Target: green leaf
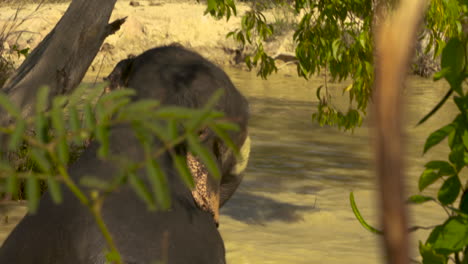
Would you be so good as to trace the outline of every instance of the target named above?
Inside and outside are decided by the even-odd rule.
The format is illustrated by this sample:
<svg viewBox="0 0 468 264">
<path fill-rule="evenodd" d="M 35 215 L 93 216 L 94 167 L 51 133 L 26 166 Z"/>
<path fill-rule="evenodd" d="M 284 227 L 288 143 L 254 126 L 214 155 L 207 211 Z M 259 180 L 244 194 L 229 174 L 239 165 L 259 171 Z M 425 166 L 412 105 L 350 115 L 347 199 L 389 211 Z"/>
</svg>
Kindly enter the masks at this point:
<svg viewBox="0 0 468 264">
<path fill-rule="evenodd" d="M 4 108 L 10 115 L 16 118 L 18 118 L 21 116 L 21 112 L 18 107 L 11 102 L 7 95 L 6 95 L 2 92 L 0 92 L 0 106 Z"/>
<path fill-rule="evenodd" d="M 459 172 L 464 166 L 464 153 L 465 153 L 463 145 L 456 145 L 452 150 L 450 154 L 449 155 L 449 159 L 451 163 L 455 165 L 457 172 Z"/>
<path fill-rule="evenodd" d="M 461 184 L 458 176 L 454 175 L 446 180 L 440 189 L 438 193 L 438 200 L 444 205 L 450 204 L 454 202 L 458 196 L 459 192 L 460 192 Z"/>
<path fill-rule="evenodd" d="M 459 95 L 463 95 L 463 92 L 458 80 L 464 68 L 465 64 L 465 48 L 463 43 L 459 39 L 455 38 L 451 38 L 443 49 L 441 59 L 441 69 L 449 68 L 449 72 L 444 76 L 451 85 L 452 89 L 454 89 Z"/>
<path fill-rule="evenodd" d="M 26 180 L 26 189 L 27 201 L 29 212 L 34 214 L 37 210 L 37 209 L 39 202 L 40 190 L 39 183 L 37 177 L 33 175 L 29 175 Z"/>
<path fill-rule="evenodd" d="M 212 125 L 214 126 L 218 129 L 220 129 L 226 131 L 232 131 L 236 132 L 240 131 L 240 129 L 239 125 L 233 122 L 215 121 L 217 122 Z"/>
<path fill-rule="evenodd" d="M 185 155 L 172 155 L 174 165 L 185 185 L 189 187 L 190 188 L 194 188 L 195 184 L 194 180 L 188 167 L 186 157 Z"/>
<path fill-rule="evenodd" d="M 464 97 L 454 96 L 454 98 L 453 98 L 456 105 L 460 111 L 462 113 L 466 113 L 466 112 L 468 108 L 468 97 Z M 458 123 L 462 125 L 466 123 L 462 120 L 459 120 Z"/>
<path fill-rule="evenodd" d="M 56 203 L 61 203 L 63 199 L 59 183 L 57 181 L 53 176 L 49 174 L 47 180 L 48 185 L 48 190 L 51 196 L 52 200 Z"/>
<path fill-rule="evenodd" d="M 465 190 L 461 197 L 460 202 L 459 208 L 463 213 L 468 214 L 468 190 Z"/>
<path fill-rule="evenodd" d="M 215 11 L 217 6 L 216 1 L 217 0 L 207 0 L 207 8 L 205 12 L 210 12 Z"/>
<path fill-rule="evenodd" d="M 424 203 L 428 201 L 434 201 L 435 199 L 433 197 L 421 195 L 414 195 L 410 197 L 409 197 L 407 202 L 409 203 L 416 204 L 420 204 Z"/>
<path fill-rule="evenodd" d="M 122 263 L 121 257 L 119 253 L 120 252 L 113 250 L 115 251 L 106 251 L 105 253 L 106 263 Z"/>
<path fill-rule="evenodd" d="M 466 149 L 468 149 L 468 130 L 466 130 L 463 132 L 462 139 L 463 143 Z"/>
<path fill-rule="evenodd" d="M 426 169 L 422 174 L 419 179 L 418 188 L 419 186 L 419 191 L 423 191 L 425 188 L 432 184 L 438 179 L 442 176 L 438 174 L 432 169 Z"/>
<path fill-rule="evenodd" d="M 435 107 L 418 122 L 417 125 L 419 125 L 425 122 L 426 121 L 440 109 L 450 97 L 452 95 L 453 91 L 452 89 L 448 89 L 447 93 L 444 96 Z M 447 125 L 450 126 L 451 124 Z M 450 131 L 449 132 L 450 134 Z"/>
<path fill-rule="evenodd" d="M 167 133 L 165 134 L 169 135 L 169 137 L 171 141 L 177 139 L 179 135 L 178 124 L 175 120 L 169 120 L 167 128 Z"/>
<path fill-rule="evenodd" d="M 335 39 L 332 43 L 332 55 L 335 60 L 338 60 L 338 52 L 340 45 L 341 39 L 337 38 L 339 39 Z"/>
<path fill-rule="evenodd" d="M 155 135 L 161 140 L 167 142 L 168 142 L 174 138 L 172 138 L 170 137 L 166 128 L 162 126 L 158 123 L 154 122 L 143 122 L 143 127 L 148 130 Z"/>
<path fill-rule="evenodd" d="M 154 116 L 158 118 L 167 119 L 188 119 L 193 117 L 194 113 L 198 112 L 197 111 L 193 109 L 186 108 L 173 106 L 165 106 L 155 111 Z"/>
<path fill-rule="evenodd" d="M 425 144 L 423 153 L 425 153 L 431 148 L 439 143 L 448 136 L 450 132 L 454 130 L 456 128 L 452 125 L 454 124 L 449 124 L 432 133 L 427 139 Z"/>
<path fill-rule="evenodd" d="M 104 191 L 109 190 L 112 186 L 113 185 L 109 182 L 105 180 L 93 176 L 89 176 L 85 175 L 87 176 L 82 176 L 80 179 L 80 184 L 87 187 L 92 188 L 96 190 L 100 190 Z"/>
<path fill-rule="evenodd" d="M 10 194 L 11 194 L 12 197 L 16 197 L 19 187 L 19 183 L 17 177 L 18 176 L 14 173 L 9 173 L 9 176 L 7 177 L 6 186 L 6 192 Z"/>
<path fill-rule="evenodd" d="M 31 154 L 31 158 L 38 166 L 41 171 L 45 173 L 50 173 L 52 166 L 50 162 L 47 158 L 44 150 L 36 149 L 32 149 L 30 153 Z"/>
<path fill-rule="evenodd" d="M 237 157 L 240 153 L 239 152 L 239 149 L 232 140 L 228 133 L 227 133 L 221 128 L 217 126 L 219 124 L 214 124 L 210 126 L 210 129 L 227 145 L 235 154 Z"/>
<path fill-rule="evenodd" d="M 437 81 L 443 78 L 450 72 L 450 68 L 445 68 L 441 70 L 440 71 L 435 73 L 433 76 L 433 80 L 436 81 Z"/>
<path fill-rule="evenodd" d="M 48 86 L 41 86 L 38 91 L 36 98 L 36 114 L 38 114 L 43 112 L 47 110 L 48 106 L 48 105 L 50 90 Z"/>
<path fill-rule="evenodd" d="M 96 124 L 96 122 L 94 114 L 92 107 L 90 103 L 86 103 L 84 110 L 84 114 L 85 128 L 92 130 L 95 128 Z"/>
<path fill-rule="evenodd" d="M 66 131 L 65 126 L 65 120 L 63 114 L 63 107 L 62 109 L 63 104 L 63 100 L 60 99 L 62 98 L 57 98 L 57 97 L 53 100 L 53 104 L 51 114 L 52 126 L 55 130 L 57 132 L 57 136 L 61 136 L 65 135 Z"/>
<path fill-rule="evenodd" d="M 188 135 L 187 138 L 189 147 L 189 151 L 193 153 L 196 157 L 200 158 L 202 162 L 206 167 L 208 171 L 211 175 L 217 179 L 221 179 L 221 174 L 217 164 L 215 161 L 215 158 L 212 153 L 211 153 L 200 143 L 198 138 L 193 135 Z M 195 186 L 190 186 L 188 187 L 192 188 Z"/>
<path fill-rule="evenodd" d="M 429 162 L 424 166 L 428 169 L 440 170 L 439 171 L 440 176 L 452 175 L 456 173 L 456 172 L 449 162 L 436 160 L 437 161 L 431 161 Z"/>
<path fill-rule="evenodd" d="M 133 173 L 129 173 L 128 176 L 129 182 L 132 187 L 135 191 L 138 196 L 147 204 L 149 210 L 155 210 L 156 208 L 153 196 L 151 194 L 144 183 L 137 175 Z"/>
<path fill-rule="evenodd" d="M 49 121 L 44 114 L 45 113 L 38 113 L 37 115 L 36 113 L 35 126 L 36 138 L 42 143 L 48 143 L 49 141 L 49 137 L 48 133 L 49 129 Z"/>
<path fill-rule="evenodd" d="M 109 102 L 115 102 L 120 99 L 135 95 L 136 93 L 136 91 L 132 89 L 124 88 L 125 89 L 121 89 L 115 90 L 105 94 L 100 98 L 98 103 L 101 104 L 105 104 Z"/>
<path fill-rule="evenodd" d="M 68 98 L 68 102 L 67 106 L 70 107 L 75 107 L 83 100 L 81 99 L 85 97 L 90 98 L 96 98 L 91 96 L 93 95 L 85 95 L 88 90 L 90 89 L 90 85 L 81 83 L 74 89 L 72 93 Z"/>
<path fill-rule="evenodd" d="M 383 233 L 383 232 L 369 225 L 364 219 L 361 215 L 359 211 L 355 202 L 354 195 L 352 191 L 350 194 L 350 203 L 354 214 L 356 218 L 363 227 L 369 231 L 376 234 L 382 235 Z"/>
<path fill-rule="evenodd" d="M 67 166 L 69 161 L 69 150 L 68 143 L 65 137 L 61 137 L 57 143 L 57 152 L 59 160 L 62 165 Z"/>
<path fill-rule="evenodd" d="M 222 89 L 218 89 L 208 100 L 202 109 L 195 117 L 191 119 L 187 125 L 187 130 L 192 131 L 193 131 L 199 128 L 199 127 L 206 118 L 210 116 L 210 114 L 214 114 L 212 110 L 220 99 L 224 92 L 224 90 Z M 222 113 L 217 112 L 219 113 L 214 115 L 218 115 L 218 117 L 222 117 Z"/>
<path fill-rule="evenodd" d="M 434 249 L 432 249 L 431 245 L 423 245 L 420 241 L 419 243 L 419 250 L 422 257 L 422 264 L 446 264 L 447 262 L 447 257 L 441 254 L 436 253 Z"/>
<path fill-rule="evenodd" d="M 168 185 L 166 177 L 160 167 L 154 160 L 148 159 L 146 163 L 146 168 L 150 181 L 152 185 L 153 191 L 156 197 L 156 200 L 159 206 L 164 210 L 170 209 L 171 204 L 171 200 L 169 185 Z"/>
<path fill-rule="evenodd" d="M 23 136 L 25 132 L 26 128 L 26 121 L 21 119 L 18 119 L 16 123 L 16 125 L 12 135 L 10 137 L 8 146 L 9 150 L 10 150 L 14 151 L 18 149 L 20 145 L 23 141 Z"/>
<path fill-rule="evenodd" d="M 432 245 L 434 249 L 449 253 L 461 251 L 465 247 L 468 245 L 468 220 L 462 217 L 456 216 L 449 219 L 444 223 L 437 236 L 436 236 Z"/>
<path fill-rule="evenodd" d="M 75 106 L 71 106 L 69 112 L 70 131 L 74 134 L 73 139 L 76 144 L 78 144 L 81 142 L 81 138 L 79 132 L 81 130 L 81 126 L 78 112 Z"/>
<path fill-rule="evenodd" d="M 147 100 L 143 99 L 129 105 L 123 109 L 122 110 L 119 114 L 118 119 L 134 119 L 136 115 L 137 116 L 146 117 L 151 117 L 156 109 L 160 104 L 158 101 L 152 100 L 147 99 Z"/>
<path fill-rule="evenodd" d="M 110 145 L 109 132 L 109 128 L 104 124 L 100 124 L 96 129 L 96 138 L 99 140 L 100 146 L 98 150 L 98 157 L 105 159 L 109 154 Z"/>
</svg>

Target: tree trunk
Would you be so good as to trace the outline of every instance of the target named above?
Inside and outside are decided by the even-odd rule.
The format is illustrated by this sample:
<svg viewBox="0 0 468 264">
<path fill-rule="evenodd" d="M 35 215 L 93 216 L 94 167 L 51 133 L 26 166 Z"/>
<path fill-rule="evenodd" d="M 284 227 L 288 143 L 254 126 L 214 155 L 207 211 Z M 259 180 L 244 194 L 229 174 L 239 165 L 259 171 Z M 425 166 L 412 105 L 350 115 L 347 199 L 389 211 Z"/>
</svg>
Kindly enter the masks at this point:
<svg viewBox="0 0 468 264">
<path fill-rule="evenodd" d="M 73 0 L 66 12 L 55 27 L 33 51 L 15 73 L 5 84 L 2 90 L 21 109 L 23 116 L 27 117 L 33 114 L 36 94 L 39 87 L 45 85 L 50 86 L 51 97 L 57 95 L 71 92 L 81 81 L 100 48 L 105 38 L 119 29 L 126 19 L 120 19 L 108 25 L 108 22 L 115 4 L 117 0 Z M 10 120 L 4 112 L 0 115 L 0 124 L 4 124 Z"/>
<path fill-rule="evenodd" d="M 405 111 L 403 101 L 403 87 L 414 50 L 418 30 L 421 23 L 426 5 L 424 0 L 414 0 L 412 1 L 400 1 L 398 9 L 383 18 L 376 29 L 376 46 L 377 58 L 374 100 L 372 105 L 374 113 L 374 144 L 376 160 L 376 166 L 379 182 L 379 190 L 381 209 L 381 222 L 384 233 L 383 237 L 387 264 L 409 264 L 409 251 L 407 214 L 405 204 L 404 181 L 404 144 L 402 135 L 403 131 L 402 121 Z"/>
</svg>

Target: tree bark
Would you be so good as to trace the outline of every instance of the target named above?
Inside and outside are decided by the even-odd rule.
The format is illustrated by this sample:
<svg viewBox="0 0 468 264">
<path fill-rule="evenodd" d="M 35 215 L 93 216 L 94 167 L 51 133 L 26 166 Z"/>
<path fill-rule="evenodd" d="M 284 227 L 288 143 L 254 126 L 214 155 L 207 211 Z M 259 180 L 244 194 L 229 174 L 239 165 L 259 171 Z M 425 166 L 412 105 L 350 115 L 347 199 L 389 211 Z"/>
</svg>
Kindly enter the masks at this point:
<svg viewBox="0 0 468 264">
<path fill-rule="evenodd" d="M 376 166 L 379 182 L 379 190 L 381 206 L 381 221 L 384 233 L 383 239 L 386 256 L 386 264 L 409 264 L 408 225 L 405 203 L 404 182 L 404 143 L 402 137 L 402 119 L 405 112 L 402 95 L 404 84 L 413 53 L 419 27 L 422 20 L 426 4 L 426 0 L 414 0 L 412 1 L 400 1 L 398 9 L 391 13 L 387 13 L 376 29 L 376 49 L 378 58 L 376 67 L 375 88 L 373 109 L 374 113 L 375 133 L 374 145 L 376 160 Z"/>
<path fill-rule="evenodd" d="M 24 117 L 30 116 L 34 112 L 35 99 L 38 88 L 44 85 L 49 86 L 51 93 L 50 97 L 71 92 L 81 81 L 100 48 L 105 38 L 119 29 L 120 25 L 124 23 L 125 19 L 120 19 L 110 24 L 108 22 L 115 4 L 117 0 L 72 0 L 66 12 L 54 28 L 32 52 L 9 80 L 5 84 L 2 90 L 21 110 Z M 0 116 L 0 124 L 4 124 L 9 121 L 9 117 L 3 112 Z"/>
</svg>

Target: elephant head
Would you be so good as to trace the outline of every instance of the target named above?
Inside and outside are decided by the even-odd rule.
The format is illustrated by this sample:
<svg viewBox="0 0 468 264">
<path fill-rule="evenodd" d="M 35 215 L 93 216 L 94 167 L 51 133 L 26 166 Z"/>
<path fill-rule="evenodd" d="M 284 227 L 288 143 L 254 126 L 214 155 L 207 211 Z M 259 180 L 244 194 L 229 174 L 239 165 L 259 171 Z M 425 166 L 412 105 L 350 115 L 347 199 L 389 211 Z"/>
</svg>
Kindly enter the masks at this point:
<svg viewBox="0 0 468 264">
<path fill-rule="evenodd" d="M 247 165 L 250 149 L 250 140 L 247 129 L 249 114 L 249 107 L 247 101 L 236 88 L 224 71 L 199 55 L 183 48 L 179 44 L 157 48 L 145 52 L 137 57 L 126 59 L 119 62 L 111 73 L 106 79 L 109 83 L 109 90 L 113 90 L 126 87 L 136 90 L 136 98 L 150 98 L 159 100 L 162 105 L 174 105 L 195 108 L 201 108 L 218 88 L 225 90 L 215 109 L 224 113 L 226 118 L 240 127 L 239 131 L 229 133 L 230 138 L 239 149 L 240 155 L 235 155 L 216 134 L 208 129 L 199 133 L 203 143 L 209 149 L 216 158 L 222 176 L 219 181 L 209 176 L 205 165 L 190 153 L 186 153 L 188 165 L 194 178 L 196 187 L 192 192 L 193 197 L 199 207 L 212 213 L 217 222 L 219 209 L 233 194 L 238 187 L 242 179 L 242 174 Z"/>
</svg>

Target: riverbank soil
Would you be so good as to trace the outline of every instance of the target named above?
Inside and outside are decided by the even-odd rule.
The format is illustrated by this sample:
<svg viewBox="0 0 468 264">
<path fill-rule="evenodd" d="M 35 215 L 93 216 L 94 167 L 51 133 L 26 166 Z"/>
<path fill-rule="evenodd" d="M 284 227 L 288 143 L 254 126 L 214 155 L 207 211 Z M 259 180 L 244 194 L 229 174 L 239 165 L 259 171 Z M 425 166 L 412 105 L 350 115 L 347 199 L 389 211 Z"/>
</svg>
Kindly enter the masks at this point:
<svg viewBox="0 0 468 264">
<path fill-rule="evenodd" d="M 89 70 L 89 75 L 108 74 L 115 64 L 121 60 L 133 55 L 137 55 L 148 49 L 158 46 L 178 43 L 201 54 L 218 65 L 227 66 L 239 65 L 243 59 L 241 45 L 232 39 L 226 39 L 226 34 L 240 27 L 240 17 L 249 7 L 241 2 L 237 4 L 238 16 L 227 19 L 217 20 L 208 15 L 204 15 L 206 4 L 193 1 L 117 1 L 110 21 L 127 16 L 127 20 L 117 33 L 108 37 L 105 41 Z M 5 5 L 0 3 L 0 29 L 7 25 L 17 25 L 11 34 L 3 44 L 4 49 L 17 66 L 24 60 L 24 56 L 18 56 L 18 50 L 28 49 L 33 50 L 56 24 L 68 7 L 68 3 L 44 4 L 38 8 L 36 4 L 16 5 Z M 274 55 L 280 52 L 293 52 L 292 31 L 278 34 L 266 45 L 266 51 Z M 279 13 L 273 10 L 265 13 L 270 20 L 278 19 Z"/>
</svg>

